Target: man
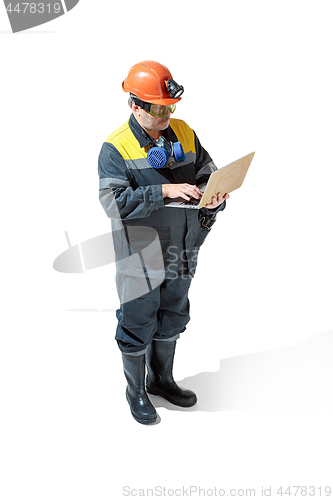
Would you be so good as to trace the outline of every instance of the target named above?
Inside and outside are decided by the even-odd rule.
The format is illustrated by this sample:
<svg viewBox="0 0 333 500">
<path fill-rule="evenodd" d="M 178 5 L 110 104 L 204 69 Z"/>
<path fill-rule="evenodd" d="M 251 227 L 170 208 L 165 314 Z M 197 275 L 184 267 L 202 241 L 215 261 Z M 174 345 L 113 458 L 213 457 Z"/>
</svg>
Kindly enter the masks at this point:
<svg viewBox="0 0 333 500">
<path fill-rule="evenodd" d="M 195 272 L 198 251 L 215 220 L 216 213 L 225 208 L 225 201 L 229 196 L 218 193 L 205 208 L 199 209 L 167 207 L 167 202 L 180 197 L 184 200 L 201 199 L 202 193 L 197 186 L 205 182 L 216 168 L 211 158 L 201 145 L 195 133 L 185 122 L 170 118 L 184 89 L 174 81 L 170 72 L 165 66 L 154 61 L 144 61 L 132 67 L 122 85 L 123 90 L 130 93 L 129 103 L 132 110 L 131 118 L 107 138 L 102 147 L 99 157 L 100 201 L 107 214 L 112 220 L 112 228 L 117 264 L 116 283 L 121 304 L 117 314 L 118 324 L 115 338 L 122 353 L 124 371 L 127 381 L 126 395 L 133 417 L 139 422 L 145 424 L 156 423 L 158 416 L 147 394 L 160 395 L 172 403 L 184 407 L 193 406 L 198 401 L 193 391 L 181 389 L 174 381 L 172 371 L 176 342 L 189 320 L 189 308 L 188 291 Z"/>
</svg>

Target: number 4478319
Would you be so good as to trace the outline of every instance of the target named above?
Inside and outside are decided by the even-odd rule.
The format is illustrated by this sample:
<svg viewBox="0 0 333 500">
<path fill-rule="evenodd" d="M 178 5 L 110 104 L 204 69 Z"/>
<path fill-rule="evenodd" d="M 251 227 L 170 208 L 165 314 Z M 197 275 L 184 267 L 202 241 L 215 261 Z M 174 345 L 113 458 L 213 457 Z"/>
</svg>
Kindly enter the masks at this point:
<svg viewBox="0 0 333 500">
<path fill-rule="evenodd" d="M 9 13 L 14 13 L 12 12 L 21 13 L 32 13 L 30 14 L 38 13 L 42 13 L 46 12 L 51 13 L 51 9 L 56 14 L 60 13 L 61 7 L 60 3 L 55 3 L 54 5 L 41 3 L 21 3 L 17 3 L 13 8 L 10 2 L 6 8 Z"/>
</svg>

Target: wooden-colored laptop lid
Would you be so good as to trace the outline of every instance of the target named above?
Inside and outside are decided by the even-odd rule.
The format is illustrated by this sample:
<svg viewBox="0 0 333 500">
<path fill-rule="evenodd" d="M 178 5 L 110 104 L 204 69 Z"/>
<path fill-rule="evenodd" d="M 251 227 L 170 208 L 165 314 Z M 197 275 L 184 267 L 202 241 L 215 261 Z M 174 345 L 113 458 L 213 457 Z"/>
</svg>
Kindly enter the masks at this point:
<svg viewBox="0 0 333 500">
<path fill-rule="evenodd" d="M 223 195 L 231 192 L 239 188 L 242 184 L 255 153 L 254 152 L 212 173 L 210 177 L 198 208 L 201 208 L 210 203 L 213 196 L 217 196 L 217 192 Z"/>
</svg>

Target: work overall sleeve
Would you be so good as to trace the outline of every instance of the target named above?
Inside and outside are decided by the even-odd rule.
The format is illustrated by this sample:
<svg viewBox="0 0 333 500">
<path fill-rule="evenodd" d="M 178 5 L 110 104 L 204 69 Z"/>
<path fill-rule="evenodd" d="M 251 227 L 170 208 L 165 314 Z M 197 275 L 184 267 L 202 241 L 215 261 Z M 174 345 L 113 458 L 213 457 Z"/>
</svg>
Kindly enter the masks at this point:
<svg viewBox="0 0 333 500">
<path fill-rule="evenodd" d="M 123 158 L 116 148 L 111 143 L 104 143 L 99 156 L 98 165 L 98 169 L 100 181 L 99 198 L 102 205 L 108 217 L 112 219 L 122 219 L 141 218 L 149 216 L 152 211 L 164 206 L 164 204 L 161 185 L 156 185 L 138 186 L 127 169 Z"/>
</svg>

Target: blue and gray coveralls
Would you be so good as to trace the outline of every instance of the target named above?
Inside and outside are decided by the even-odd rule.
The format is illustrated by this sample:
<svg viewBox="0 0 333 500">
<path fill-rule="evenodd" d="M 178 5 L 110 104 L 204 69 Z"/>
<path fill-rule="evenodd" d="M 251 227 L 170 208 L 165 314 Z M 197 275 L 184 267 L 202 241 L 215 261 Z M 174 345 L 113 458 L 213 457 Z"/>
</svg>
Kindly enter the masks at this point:
<svg viewBox="0 0 333 500">
<path fill-rule="evenodd" d="M 150 147 L 147 135 L 132 114 L 128 121 L 109 136 L 102 146 L 98 163 L 100 183 L 100 201 L 107 215 L 112 221 L 112 229 L 117 268 L 116 281 L 120 304 L 117 314 L 118 324 L 116 332 L 116 339 L 121 352 L 136 355 L 143 354 L 153 339 L 169 341 L 176 340 L 185 329 L 190 318 L 188 292 L 196 267 L 198 251 L 216 218 L 216 213 L 225 208 L 225 200 L 216 210 L 166 207 L 162 194 L 162 184 L 171 183 L 199 184 L 206 181 L 216 167 L 211 158 L 201 145 L 195 133 L 184 121 L 171 118 L 169 127 L 163 133 L 168 142 L 182 142 L 186 161 L 158 169 L 151 167 L 146 157 Z"/>
</svg>

